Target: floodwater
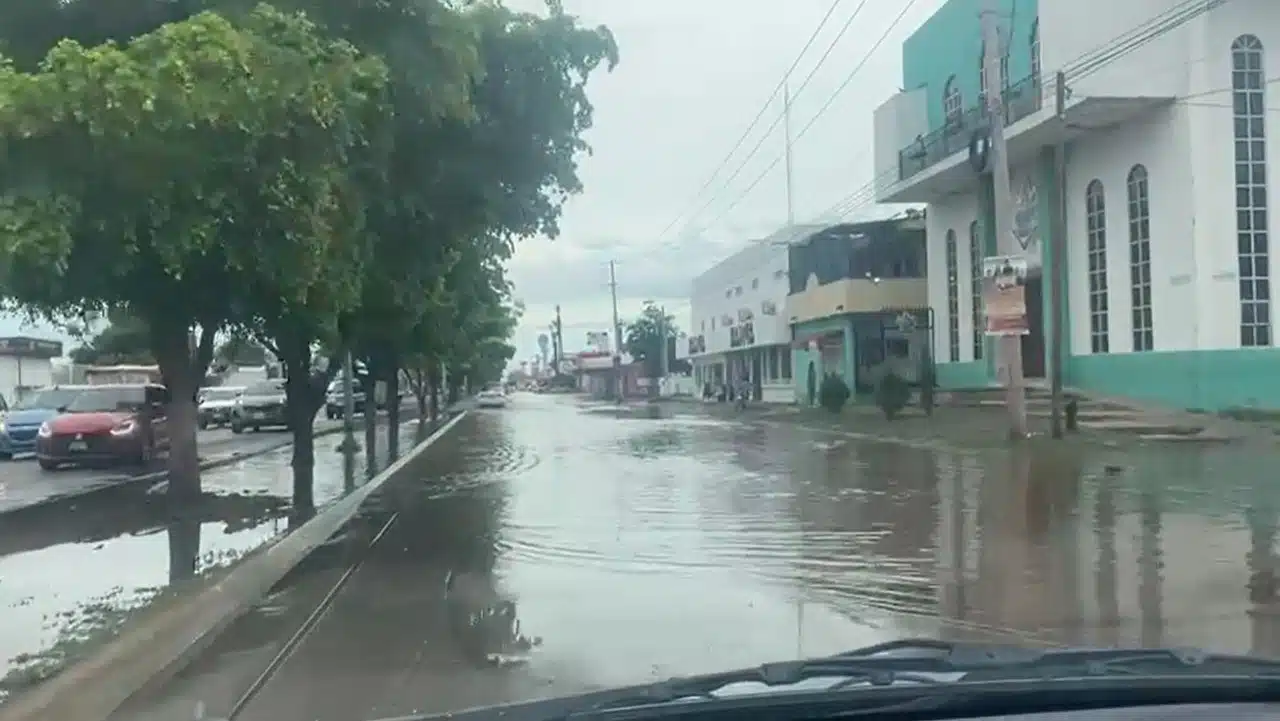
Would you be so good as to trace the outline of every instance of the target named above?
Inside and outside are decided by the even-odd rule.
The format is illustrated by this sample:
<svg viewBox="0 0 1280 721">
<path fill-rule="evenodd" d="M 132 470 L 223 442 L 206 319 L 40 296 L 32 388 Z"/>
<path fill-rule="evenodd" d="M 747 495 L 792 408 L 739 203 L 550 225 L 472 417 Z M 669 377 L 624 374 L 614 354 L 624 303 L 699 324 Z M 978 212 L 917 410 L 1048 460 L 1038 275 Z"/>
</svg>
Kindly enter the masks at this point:
<svg viewBox="0 0 1280 721">
<path fill-rule="evenodd" d="M 329 721 L 451 710 L 843 650 L 903 636 L 1015 640 L 1038 644 L 1183 645 L 1266 654 L 1280 653 L 1275 540 L 1280 512 L 1271 453 L 1221 448 L 1104 449 L 1088 453 L 941 450 L 857 440 L 834 431 L 745 418 L 733 421 L 708 417 L 695 409 L 619 408 L 555 396 L 518 395 L 506 410 L 473 412 L 414 464 L 413 470 L 379 490 L 358 523 L 297 573 L 165 690 L 122 711 L 120 718 L 175 718 L 197 709 L 217 718 Z M 341 579 L 346 582 L 295 648 L 286 644 Z"/>
<path fill-rule="evenodd" d="M 180 514 L 171 513 L 161 485 L 129 484 L 71 500 L 0 515 L 0 699 L 50 673 L 112 635 L 130 614 L 199 576 L 228 565 L 289 529 L 291 483 L 290 452 L 287 448 L 203 472 L 203 499 Z M 317 439 L 315 486 L 317 505 L 333 501 L 364 479 L 364 454 L 347 459 L 335 452 L 338 436 Z"/>
</svg>

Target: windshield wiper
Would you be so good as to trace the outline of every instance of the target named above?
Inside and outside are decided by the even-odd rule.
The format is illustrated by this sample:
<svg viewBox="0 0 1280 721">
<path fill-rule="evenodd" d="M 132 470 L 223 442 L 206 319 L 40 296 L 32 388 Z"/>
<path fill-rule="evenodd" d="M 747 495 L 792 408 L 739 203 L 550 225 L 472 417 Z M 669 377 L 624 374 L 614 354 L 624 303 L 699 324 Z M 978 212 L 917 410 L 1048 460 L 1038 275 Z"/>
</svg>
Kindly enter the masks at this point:
<svg viewBox="0 0 1280 721">
<path fill-rule="evenodd" d="M 1047 680 L 1105 676 L 1155 676 L 1185 674 L 1220 676 L 1280 676 L 1280 661 L 1240 656 L 1210 654 L 1196 649 L 1045 649 L 967 642 L 956 643 L 921 639 L 904 639 L 855 650 L 827 657 L 770 663 L 748 669 L 684 678 L 677 678 L 623 690 L 582 710 L 586 713 L 695 700 L 722 700 L 715 692 L 735 683 L 756 683 L 775 688 L 793 686 L 812 679 L 835 678 L 830 686 L 803 689 L 810 692 L 833 692 L 859 685 L 882 687 L 902 683 L 928 686 L 981 681 Z"/>
<path fill-rule="evenodd" d="M 652 715 L 661 706 L 688 709 L 690 703 L 710 711 L 724 706 L 757 708 L 793 704 L 807 707 L 837 698 L 844 709 L 869 708 L 887 711 L 916 704 L 965 700 L 964 692 L 1045 692 L 1044 681 L 1057 682 L 1115 680 L 1132 686 L 1133 679 L 1173 680 L 1172 687 L 1183 686 L 1188 678 L 1263 681 L 1280 691 L 1280 660 L 1208 653 L 1194 649 L 1054 649 L 983 643 L 904 639 L 819 658 L 778 662 L 727 672 L 677 678 L 636 686 L 506 706 L 501 709 L 504 718 L 538 721 L 567 721 L 635 709 L 638 715 Z M 716 694 L 728 686 L 752 682 L 767 687 L 760 693 Z M 455 721 L 464 721 L 471 716 L 493 718 L 497 708 L 447 713 Z M 804 684 L 813 679 L 832 679 L 829 685 Z"/>
</svg>

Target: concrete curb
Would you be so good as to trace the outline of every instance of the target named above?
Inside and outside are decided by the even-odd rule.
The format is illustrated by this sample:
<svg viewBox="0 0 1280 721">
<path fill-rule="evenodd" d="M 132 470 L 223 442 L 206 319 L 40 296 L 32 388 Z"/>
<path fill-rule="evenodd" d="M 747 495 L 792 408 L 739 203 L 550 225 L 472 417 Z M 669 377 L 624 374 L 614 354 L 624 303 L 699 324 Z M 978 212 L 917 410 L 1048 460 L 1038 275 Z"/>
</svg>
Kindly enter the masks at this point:
<svg viewBox="0 0 1280 721">
<path fill-rule="evenodd" d="M 445 435 L 467 414 L 465 410 L 451 418 L 409 452 L 364 485 L 317 514 L 297 530 L 282 537 L 239 562 L 223 578 L 194 596 L 123 630 L 115 640 L 48 681 L 0 706 L 0 721 L 105 721 L 129 700 L 161 686 L 188 665 L 224 631 L 248 611 L 305 558 L 328 540 L 354 517 L 367 498 Z"/>
<path fill-rule="evenodd" d="M 104 477 L 98 481 L 99 485 L 67 493 L 50 496 L 27 505 L 0 511 L 0 516 L 19 513 L 53 504 L 63 503 L 87 496 L 108 491 L 135 484 L 153 482 L 164 480 L 168 473 L 167 468 L 135 475 L 124 475 Z M 199 466 L 201 471 L 214 469 L 277 451 L 292 446 L 292 437 L 281 439 L 279 443 L 246 451 L 235 451 L 202 461 Z M 313 437 L 319 438 L 343 432 L 341 426 L 314 431 Z"/>
</svg>

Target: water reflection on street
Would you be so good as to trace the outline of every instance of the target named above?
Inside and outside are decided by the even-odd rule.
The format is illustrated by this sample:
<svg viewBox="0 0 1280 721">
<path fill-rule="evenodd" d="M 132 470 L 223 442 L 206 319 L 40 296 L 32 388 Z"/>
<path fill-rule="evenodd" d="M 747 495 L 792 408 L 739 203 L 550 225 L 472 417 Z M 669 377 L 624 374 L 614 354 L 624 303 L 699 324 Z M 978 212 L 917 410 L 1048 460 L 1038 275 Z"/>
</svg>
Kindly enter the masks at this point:
<svg viewBox="0 0 1280 721">
<path fill-rule="evenodd" d="M 288 448 L 247 459 L 203 473 L 203 497 L 178 509 L 170 506 L 162 485 L 127 484 L 85 496 L 4 514 L 0 521 L 0 699 L 87 652 L 95 643 L 110 637 L 133 612 L 196 577 L 228 565 L 287 531 L 290 526 L 290 497 L 292 482 Z M 343 457 L 334 451 L 339 438 L 330 435 L 317 443 L 316 500 L 323 506 L 349 491 L 357 477 L 353 469 L 364 457 Z"/>
<path fill-rule="evenodd" d="M 1280 652 L 1276 575 L 1277 497 L 1267 472 L 1278 458 L 1236 449 L 938 451 L 855 440 L 838 432 L 781 423 L 713 418 L 692 407 L 620 408 L 561 397 L 518 395 L 507 410 L 472 412 L 402 480 L 389 484 L 336 549 L 295 576 L 258 614 L 247 619 L 150 706 L 168 712 L 199 699 L 214 714 L 226 714 L 345 567 L 359 566 L 326 615 L 239 717 L 246 719 L 347 719 L 446 710 L 841 650 L 905 635 L 954 638 L 1017 638 L 1043 644 L 1180 645 L 1269 654 Z"/>
</svg>

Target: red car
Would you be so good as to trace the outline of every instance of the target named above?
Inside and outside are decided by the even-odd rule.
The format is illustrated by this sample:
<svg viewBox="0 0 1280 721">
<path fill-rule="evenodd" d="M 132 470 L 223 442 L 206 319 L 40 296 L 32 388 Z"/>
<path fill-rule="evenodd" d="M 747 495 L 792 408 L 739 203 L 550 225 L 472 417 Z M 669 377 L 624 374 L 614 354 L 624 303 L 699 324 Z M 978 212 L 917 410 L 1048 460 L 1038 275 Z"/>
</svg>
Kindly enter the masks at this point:
<svg viewBox="0 0 1280 721">
<path fill-rule="evenodd" d="M 122 462 L 146 465 L 158 452 L 168 451 L 169 443 L 166 414 L 167 391 L 164 386 L 148 384 L 86 386 L 63 410 L 62 414 L 45 422 L 37 434 L 36 455 L 41 468 L 52 471 L 63 465 L 102 465 Z"/>
</svg>

